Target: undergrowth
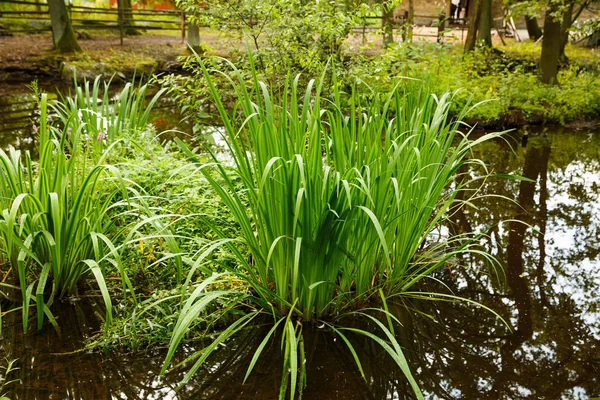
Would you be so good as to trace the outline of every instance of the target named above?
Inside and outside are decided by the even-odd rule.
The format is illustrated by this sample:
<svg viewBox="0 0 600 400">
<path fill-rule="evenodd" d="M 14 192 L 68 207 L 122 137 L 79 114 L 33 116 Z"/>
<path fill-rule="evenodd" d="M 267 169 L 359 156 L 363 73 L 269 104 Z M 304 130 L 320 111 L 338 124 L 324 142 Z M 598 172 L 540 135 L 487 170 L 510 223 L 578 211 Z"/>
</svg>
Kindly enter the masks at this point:
<svg viewBox="0 0 600 400">
<path fill-rule="evenodd" d="M 460 90 L 454 97 L 450 112 L 455 117 L 469 103 L 486 102 L 466 116 L 468 120 L 488 124 L 518 126 L 526 124 L 541 124 L 546 123 L 565 124 L 570 122 L 589 120 L 600 117 L 600 78 L 598 74 L 599 56 L 589 50 L 570 45 L 565 49 L 570 62 L 561 66 L 559 74 L 559 86 L 542 85 L 538 78 L 538 69 L 540 46 L 529 42 L 515 44 L 509 40 L 506 46 L 501 46 L 492 50 L 481 48 L 470 54 L 463 54 L 462 46 L 431 43 L 401 43 L 391 46 L 385 53 L 375 56 L 368 56 L 358 53 L 345 55 L 342 60 L 331 60 L 337 67 L 328 71 L 347 91 L 358 82 L 367 82 L 375 92 L 364 91 L 362 95 L 368 97 L 391 89 L 399 77 L 414 78 L 427 81 L 433 92 L 440 96 L 444 93 Z M 187 58 L 184 67 L 191 75 L 187 76 L 166 75 L 157 80 L 175 97 L 182 109 L 199 126 L 215 113 L 201 69 L 194 57 Z M 256 73 L 273 88 L 282 87 L 285 77 L 260 70 Z M 251 74 L 247 58 L 231 55 L 232 59 L 249 83 Z M 213 83 L 219 88 L 227 87 L 227 81 L 220 76 L 212 75 Z M 205 61 L 216 68 L 223 68 L 225 62 L 209 58 Z M 225 97 L 224 102 L 229 105 L 235 100 Z M 306 84 L 306 76 L 301 76 L 301 80 Z M 328 87 L 332 77 L 328 77 Z M 349 105 L 341 105 L 347 110 Z"/>
</svg>

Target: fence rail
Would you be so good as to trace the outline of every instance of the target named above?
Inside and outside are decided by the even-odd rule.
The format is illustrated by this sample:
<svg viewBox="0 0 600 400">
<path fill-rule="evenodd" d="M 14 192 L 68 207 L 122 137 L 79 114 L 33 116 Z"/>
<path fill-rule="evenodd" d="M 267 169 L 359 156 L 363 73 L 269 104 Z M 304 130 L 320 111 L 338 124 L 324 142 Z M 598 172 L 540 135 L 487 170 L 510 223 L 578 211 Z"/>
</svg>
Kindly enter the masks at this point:
<svg viewBox="0 0 600 400">
<path fill-rule="evenodd" d="M 67 10 L 71 18 L 72 25 L 74 29 L 118 30 L 120 34 L 121 44 L 128 29 L 153 30 L 176 30 L 181 32 L 182 40 L 185 36 L 186 21 L 184 12 L 179 10 L 152 10 L 129 8 L 105 8 L 67 5 Z M 4 29 L 9 32 L 36 32 L 51 31 L 50 17 L 47 4 L 43 3 L 21 0 L 1 0 L 5 4 L 13 4 L 25 8 L 21 10 L 0 10 L 0 24 L 4 25 Z M 27 26 L 26 21 L 48 21 L 47 26 Z M 19 20 L 24 22 L 21 24 L 16 24 Z M 91 14 L 94 19 L 89 19 Z"/>
</svg>

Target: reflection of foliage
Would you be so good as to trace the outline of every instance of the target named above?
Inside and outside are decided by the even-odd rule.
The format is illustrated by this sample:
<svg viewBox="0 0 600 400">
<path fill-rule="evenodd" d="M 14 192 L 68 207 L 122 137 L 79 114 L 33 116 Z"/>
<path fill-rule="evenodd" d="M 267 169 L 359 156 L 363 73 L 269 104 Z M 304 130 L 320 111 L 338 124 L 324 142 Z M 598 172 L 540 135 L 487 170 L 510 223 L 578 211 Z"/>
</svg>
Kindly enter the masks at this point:
<svg viewBox="0 0 600 400">
<path fill-rule="evenodd" d="M 483 230 L 503 219 L 516 218 L 527 221 L 542 232 L 546 231 L 546 238 L 540 237 L 524 225 L 511 224 L 492 231 L 492 239 L 487 245 L 505 261 L 505 286 L 467 269 L 445 270 L 440 278 L 457 294 L 480 302 L 492 308 L 513 325 L 512 331 L 508 331 L 491 316 L 467 304 L 436 304 L 435 309 L 427 311 L 445 327 L 440 330 L 426 320 L 418 332 L 435 346 L 423 366 L 426 376 L 425 381 L 439 381 L 453 393 L 459 391 L 465 399 L 470 397 L 497 399 L 556 398 L 575 399 L 598 393 L 600 389 L 597 360 L 600 353 L 600 342 L 597 334 L 598 286 L 598 228 L 600 224 L 598 207 L 600 166 L 597 161 L 598 135 L 565 134 L 532 137 L 524 150 L 519 149 L 514 153 L 498 144 L 481 147 L 476 156 L 494 164 L 498 173 L 518 173 L 536 180 L 536 185 L 525 182 L 507 185 L 492 181 L 484 190 L 519 200 L 520 206 L 493 199 L 476 202 L 478 208 L 466 216 L 472 226 Z"/>
</svg>

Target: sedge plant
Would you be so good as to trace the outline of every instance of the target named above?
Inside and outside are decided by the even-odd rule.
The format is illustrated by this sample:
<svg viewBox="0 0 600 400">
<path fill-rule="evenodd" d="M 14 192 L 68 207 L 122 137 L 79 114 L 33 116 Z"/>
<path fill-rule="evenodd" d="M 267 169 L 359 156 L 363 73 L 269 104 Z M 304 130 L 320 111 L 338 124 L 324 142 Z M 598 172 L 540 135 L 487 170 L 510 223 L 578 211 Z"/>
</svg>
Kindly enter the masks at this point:
<svg viewBox="0 0 600 400">
<path fill-rule="evenodd" d="M 11 374 L 19 369 L 15 365 L 18 360 L 14 359 L 13 360 L 5 359 L 3 364 L 5 365 L 0 366 L 0 400 L 11 400 L 6 395 L 6 387 L 19 382 L 19 379 L 10 379 L 9 377 Z"/>
<path fill-rule="evenodd" d="M 22 293 L 23 330 L 28 328 L 30 307 L 33 303 L 37 312 L 37 328 L 41 329 L 45 316 L 59 331 L 58 324 L 50 309 L 54 299 L 77 294 L 79 285 L 87 276 L 92 275 L 106 305 L 106 327 L 112 320 L 112 303 L 106 279 L 107 268 L 118 272 L 124 293 L 130 293 L 132 300 L 136 301 L 134 290 L 120 257 L 123 248 L 147 237 L 164 237 L 173 251 L 169 256 L 177 262 L 176 276 L 181 278 L 181 256 L 164 220 L 168 221 L 174 217 L 158 215 L 148 205 L 145 197 L 133 183 L 123 178 L 118 168 L 104 162 L 112 149 L 119 145 L 118 137 L 113 141 L 106 137 L 90 137 L 88 128 L 94 124 L 81 118 L 81 112 L 70 98 L 68 105 L 59 102 L 53 106 L 64 113 L 59 124 L 53 125 L 49 123 L 47 94 L 39 96 L 40 120 L 37 130 L 39 143 L 39 159 L 35 162 L 28 152 L 24 154 L 12 148 L 0 153 L 0 255 L 16 273 L 19 286 L 13 286 Z M 130 100 L 137 96 L 121 94 L 123 100 L 131 110 Z M 112 107 L 122 107 L 122 102 L 115 102 Z M 120 128 L 132 122 L 120 121 Z M 131 115 L 122 118 L 136 118 Z"/>
<path fill-rule="evenodd" d="M 191 157 L 240 225 L 243 245 L 247 247 L 251 257 L 242 252 L 238 241 L 222 237 L 221 242 L 237 257 L 240 268 L 232 271 L 246 281 L 253 294 L 249 299 L 258 310 L 240 319 L 214 342 L 236 333 L 260 312 L 274 316 L 274 325 L 257 349 L 248 369 L 249 374 L 269 341 L 279 334 L 284 361 L 280 398 L 300 395 L 306 381 L 302 331 L 305 324 L 324 324 L 343 340 L 362 374 L 361 363 L 352 344 L 351 335 L 366 336 L 385 349 L 405 375 L 418 398 L 423 398 L 395 334 L 400 322 L 388 310 L 386 299 L 413 290 L 416 284 L 461 252 L 477 251 L 473 237 L 448 238 L 434 235 L 451 210 L 464 204 L 455 195 L 468 184 L 468 179 L 457 179 L 459 169 L 473 163 L 486 166 L 471 157 L 471 147 L 500 135 L 491 133 L 471 141 L 469 128 L 461 122 L 466 110 L 453 120 L 449 116 L 452 94 L 435 97 L 419 82 L 400 81 L 392 91 L 362 105 L 358 91 L 343 94 L 334 79 L 331 96 L 324 96 L 325 73 L 317 80 L 311 80 L 302 93 L 299 77 L 289 79 L 283 89 L 276 93 L 259 80 L 253 68 L 250 84 L 232 64 L 232 73 L 219 72 L 231 83 L 237 102 L 232 111 L 223 104 L 207 68 L 200 62 L 207 84 L 224 125 L 224 134 L 234 165 L 232 170 L 218 161 L 204 164 L 180 142 L 180 147 Z M 192 286 L 173 334 L 163 373 L 194 317 L 188 311 L 197 304 L 196 314 L 207 302 L 206 286 Z M 194 357 L 195 363 L 184 383 L 216 347 L 214 343 Z M 351 322 L 357 318 L 365 319 L 374 330 L 356 328 Z M 196 261 L 199 266 L 209 252 L 208 248 Z"/>
<path fill-rule="evenodd" d="M 83 141 L 80 129 L 68 135 L 47 124 L 47 96 L 43 93 L 40 98 L 39 159 L 35 164 L 28 152 L 24 155 L 11 147 L 7 153 L 0 149 L 0 182 L 2 215 L 0 219 L 0 247 L 3 257 L 17 273 L 22 296 L 23 328 L 27 329 L 30 303 L 36 303 L 38 329 L 41 328 L 45 314 L 53 325 L 57 324 L 49 308 L 55 298 L 75 293 L 81 278 L 91 271 L 101 291 L 106 307 L 107 322 L 110 322 L 112 311 L 110 298 L 104 277 L 104 266 L 97 261 L 101 260 L 120 268 L 120 263 L 112 242 L 106 234 L 114 228 L 108 214 L 114 206 L 115 198 L 127 198 L 125 183 L 114 168 L 98 163 L 89 162 L 83 153 L 90 144 Z M 128 285 L 129 281 L 126 275 L 122 275 L 124 285 Z"/>
<path fill-rule="evenodd" d="M 118 93 L 111 97 L 110 93 L 110 81 L 106 82 L 99 76 L 92 82 L 86 80 L 81 85 L 75 81 L 74 95 L 61 98 L 61 101 L 55 104 L 54 109 L 65 127 L 74 131 L 82 128 L 82 133 L 91 139 L 107 139 L 107 142 L 111 143 L 127 134 L 141 131 L 147 128 L 151 111 L 154 106 L 166 89 L 159 90 L 151 99 L 147 101 L 149 85 L 141 83 L 137 86 L 129 81 Z M 103 140 L 95 140 L 100 144 L 104 142 Z"/>
</svg>

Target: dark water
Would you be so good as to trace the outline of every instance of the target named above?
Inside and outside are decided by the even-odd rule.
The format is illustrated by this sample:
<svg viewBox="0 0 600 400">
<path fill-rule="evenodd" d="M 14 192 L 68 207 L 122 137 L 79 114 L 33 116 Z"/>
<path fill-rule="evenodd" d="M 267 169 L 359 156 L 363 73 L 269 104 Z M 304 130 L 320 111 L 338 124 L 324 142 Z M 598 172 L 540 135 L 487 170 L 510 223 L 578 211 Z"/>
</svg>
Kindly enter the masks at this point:
<svg viewBox="0 0 600 400">
<path fill-rule="evenodd" d="M 600 131 L 549 129 L 530 134 L 526 147 L 521 147 L 522 132 L 507 136 L 507 140 L 481 145 L 473 154 L 487 162 L 496 174 L 512 173 L 528 177 L 535 182 L 489 179 L 473 203 L 479 208 L 454 214 L 442 233 L 457 233 L 474 230 L 488 235 L 480 242 L 500 260 L 502 268 L 493 269 L 476 257 L 466 256 L 435 274 L 455 295 L 476 301 L 493 310 L 497 315 L 471 303 L 402 299 L 406 306 L 395 309 L 403 325 L 398 334 L 406 355 L 427 399 L 587 399 L 600 396 Z M 176 369 L 163 378 L 158 375 L 166 350 L 160 347 L 133 353 L 80 351 L 85 338 L 97 331 L 99 325 L 93 300 L 57 305 L 62 338 L 49 328 L 39 333 L 22 334 L 18 312 L 4 315 L 3 339 L 0 343 L 0 358 L 17 359 L 18 370 L 10 376 L 22 380 L 4 389 L 14 399 L 276 399 L 282 370 L 278 342 L 271 343 L 248 382 L 241 384 L 248 364 L 264 333 L 260 328 L 249 331 L 222 347 L 189 384 L 179 391 L 174 390 L 186 369 Z M 316 328 L 306 331 L 308 385 L 304 399 L 409 399 L 413 397 L 404 378 L 380 349 L 367 340 L 354 339 L 368 380 L 363 381 L 347 352 L 333 336 Z M 1 144 L 15 143 L 26 148 L 32 144 L 19 132 Z M 159 116 L 162 130 L 180 123 Z M 422 289 L 443 290 L 433 280 Z M 505 197 L 484 197 L 491 193 Z M 188 353 L 199 345 L 189 345 Z"/>
</svg>

